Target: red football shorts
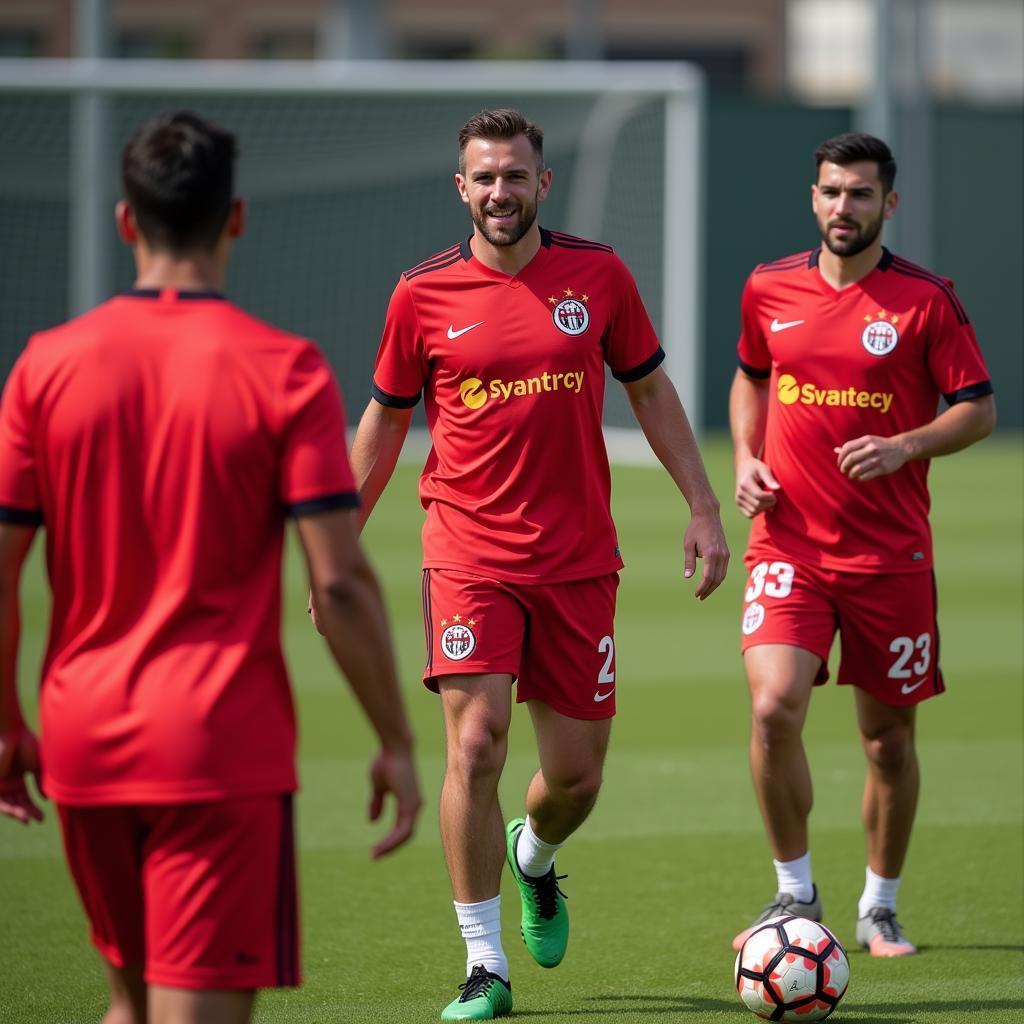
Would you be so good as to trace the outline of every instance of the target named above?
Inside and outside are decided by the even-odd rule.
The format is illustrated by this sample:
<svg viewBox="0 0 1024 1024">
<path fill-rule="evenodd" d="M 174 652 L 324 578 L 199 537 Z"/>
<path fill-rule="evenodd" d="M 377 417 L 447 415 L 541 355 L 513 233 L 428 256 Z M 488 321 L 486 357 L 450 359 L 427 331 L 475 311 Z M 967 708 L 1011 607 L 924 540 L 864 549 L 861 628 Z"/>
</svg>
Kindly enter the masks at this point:
<svg viewBox="0 0 1024 1024">
<path fill-rule="evenodd" d="M 58 806 L 68 863 L 91 925 L 92 944 L 117 968 L 143 963 L 146 983 L 176 988 L 215 990 L 294 986 L 300 983 L 297 895 L 291 795 L 278 795 L 183 805 Z"/>
<path fill-rule="evenodd" d="M 946 689 L 939 666 L 939 640 L 935 583 L 933 572 L 886 574 L 835 571 L 795 562 L 779 551 L 761 547 L 748 553 L 744 560 L 749 572 L 742 621 L 742 651 L 761 644 L 786 644 L 809 650 L 823 660 L 816 684 L 824 683 L 829 677 L 827 662 L 835 631 L 839 630 L 841 649 L 838 684 L 857 686 L 887 705 L 913 705 Z"/>
<path fill-rule="evenodd" d="M 425 569 L 423 575 L 423 598 L 427 656 L 423 682 L 436 693 L 440 676 L 507 672 L 517 679 L 517 702 L 536 700 L 573 719 L 594 720 L 615 715 L 615 652 L 613 627 L 618 574 L 571 582 L 536 585 L 512 584 L 453 570 Z"/>
</svg>

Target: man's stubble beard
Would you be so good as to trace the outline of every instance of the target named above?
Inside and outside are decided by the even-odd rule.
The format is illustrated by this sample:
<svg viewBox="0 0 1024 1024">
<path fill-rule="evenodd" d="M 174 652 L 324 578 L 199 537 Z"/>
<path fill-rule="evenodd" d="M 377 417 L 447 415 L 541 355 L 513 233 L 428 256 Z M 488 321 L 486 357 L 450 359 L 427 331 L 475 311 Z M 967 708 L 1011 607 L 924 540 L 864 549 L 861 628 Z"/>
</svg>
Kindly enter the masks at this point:
<svg viewBox="0 0 1024 1024">
<path fill-rule="evenodd" d="M 837 242 L 831 239 L 828 225 L 824 231 L 819 228 L 822 239 L 827 248 L 834 254 L 841 257 L 852 257 L 870 247 L 880 235 L 884 222 L 884 215 L 880 214 L 876 221 L 871 222 L 862 229 L 854 222 L 842 222 L 857 228 L 857 234 L 842 242 Z"/>
<path fill-rule="evenodd" d="M 538 204 L 536 200 L 523 210 L 518 222 L 512 230 L 503 229 L 498 233 L 488 227 L 485 211 L 474 211 L 472 219 L 475 226 L 489 243 L 497 247 L 512 246 L 522 239 L 536 221 L 538 212 Z"/>
</svg>

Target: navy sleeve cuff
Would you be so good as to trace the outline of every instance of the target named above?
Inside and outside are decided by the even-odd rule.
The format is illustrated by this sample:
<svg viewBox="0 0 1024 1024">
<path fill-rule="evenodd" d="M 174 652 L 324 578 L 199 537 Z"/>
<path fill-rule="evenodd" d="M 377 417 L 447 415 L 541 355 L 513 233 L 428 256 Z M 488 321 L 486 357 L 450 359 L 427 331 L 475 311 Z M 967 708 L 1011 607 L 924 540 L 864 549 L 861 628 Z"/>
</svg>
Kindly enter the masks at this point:
<svg viewBox="0 0 1024 1024">
<path fill-rule="evenodd" d="M 943 396 L 948 405 L 952 406 L 961 402 L 986 396 L 994 393 L 993 385 L 987 380 L 964 387 Z"/>
<path fill-rule="evenodd" d="M 771 368 L 763 369 L 757 368 L 745 363 L 741 360 L 739 360 L 740 369 L 749 377 L 753 379 L 766 379 L 770 377 L 771 373 Z"/>
<path fill-rule="evenodd" d="M 421 396 L 419 392 L 412 396 L 398 396 L 387 393 L 373 383 L 371 387 L 371 396 L 379 403 L 387 407 L 396 408 L 411 408 L 417 405 Z"/>
<path fill-rule="evenodd" d="M 612 370 L 612 374 L 615 379 L 623 383 L 630 383 L 644 378 L 660 365 L 665 360 L 665 352 L 660 345 L 657 350 L 646 360 L 638 366 L 627 370 L 621 371 Z"/>
<path fill-rule="evenodd" d="M 38 526 L 43 524 L 43 518 L 42 511 L 37 509 L 26 509 L 0 505 L 0 522 L 10 523 L 15 525 Z"/>
<path fill-rule="evenodd" d="M 356 509 L 360 506 L 359 495 L 355 492 L 342 492 L 300 502 L 292 503 L 286 506 L 289 514 L 297 518 L 303 516 L 340 509 Z"/>
</svg>

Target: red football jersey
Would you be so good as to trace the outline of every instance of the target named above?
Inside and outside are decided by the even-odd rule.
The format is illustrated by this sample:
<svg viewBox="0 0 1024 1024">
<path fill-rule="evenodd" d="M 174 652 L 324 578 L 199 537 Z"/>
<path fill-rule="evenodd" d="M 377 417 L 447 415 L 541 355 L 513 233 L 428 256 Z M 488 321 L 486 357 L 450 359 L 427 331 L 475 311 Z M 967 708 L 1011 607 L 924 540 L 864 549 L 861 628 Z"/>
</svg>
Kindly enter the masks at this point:
<svg viewBox="0 0 1024 1024">
<path fill-rule="evenodd" d="M 215 293 L 138 290 L 113 299 L 74 321 L 33 337 L 7 380 L 0 412 L 0 515 L 7 521 L 44 524 L 53 605 L 49 640 L 42 672 L 40 711 L 45 787 L 52 797 L 69 805 L 182 802 L 289 791 L 294 788 L 295 716 L 279 639 L 282 540 L 285 515 L 356 505 L 355 487 L 345 448 L 345 421 L 336 381 L 316 347 L 241 312 Z"/>
<path fill-rule="evenodd" d="M 932 568 L 926 460 L 911 461 L 892 474 L 858 484 L 839 472 L 835 448 L 862 435 L 893 436 L 934 420 L 940 396 L 950 404 L 992 393 L 991 383 L 969 319 L 949 282 L 885 250 L 877 267 L 859 283 L 837 292 L 824 279 L 818 269 L 819 248 L 757 267 L 747 280 L 742 299 L 742 331 L 738 347 L 741 368 L 751 377 L 772 378 L 763 458 L 781 484 L 777 505 L 754 519 L 750 540 L 752 550 L 764 540 L 809 563 L 840 570 L 902 572 Z"/>
<path fill-rule="evenodd" d="M 608 246 L 541 229 L 542 244 L 532 261 L 513 277 L 487 267 L 473 257 L 467 240 L 444 251 L 403 274 L 392 296 L 374 374 L 373 397 L 386 406 L 412 407 L 423 391 L 433 446 L 422 475 L 419 495 L 428 515 L 423 530 L 424 567 L 458 569 L 511 582 L 556 582 L 600 576 L 622 567 L 610 510 L 610 474 L 601 426 L 606 362 L 620 382 L 641 379 L 665 358 L 629 271 Z"/>
</svg>

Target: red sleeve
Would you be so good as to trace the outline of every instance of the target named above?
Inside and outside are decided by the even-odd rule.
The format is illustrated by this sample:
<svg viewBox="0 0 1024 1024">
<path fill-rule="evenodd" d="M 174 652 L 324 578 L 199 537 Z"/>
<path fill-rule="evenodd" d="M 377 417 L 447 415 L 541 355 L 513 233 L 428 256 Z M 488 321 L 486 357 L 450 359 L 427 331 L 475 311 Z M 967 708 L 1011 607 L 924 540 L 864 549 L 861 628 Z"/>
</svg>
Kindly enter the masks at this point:
<svg viewBox="0 0 1024 1024">
<path fill-rule="evenodd" d="M 740 366 L 747 375 L 754 378 L 763 379 L 771 375 L 772 358 L 758 319 L 752 274 L 745 283 L 741 300 L 741 332 L 737 347 Z"/>
<path fill-rule="evenodd" d="M 612 312 L 603 342 L 605 359 L 616 379 L 626 383 L 641 379 L 649 374 L 663 361 L 665 356 L 644 305 L 632 274 L 621 260 L 614 256 L 612 280 L 614 292 Z"/>
<path fill-rule="evenodd" d="M 346 448 L 345 417 L 342 399 L 336 380 L 320 351 L 313 345 L 308 343 L 302 347 L 287 376 L 284 393 L 284 430 L 279 481 L 279 497 L 295 516 L 337 508 L 353 508 L 358 506 L 358 496 Z"/>
<path fill-rule="evenodd" d="M 400 408 L 409 408 L 416 405 L 429 373 L 419 321 L 408 281 L 403 277 L 399 281 L 391 297 L 374 370 L 372 396 L 383 405 Z"/>
<path fill-rule="evenodd" d="M 7 380 L 0 403 L 0 521 L 32 525 L 42 523 L 41 504 L 36 472 L 36 453 L 33 439 L 36 435 L 34 410 L 27 396 L 26 377 L 28 371 L 29 349 L 25 350 L 16 362 Z"/>
<path fill-rule="evenodd" d="M 949 404 L 993 393 L 988 371 L 973 329 L 963 308 L 955 297 L 950 283 L 949 293 L 939 292 L 933 300 L 929 311 L 926 356 L 929 371 L 936 386 Z"/>
</svg>

